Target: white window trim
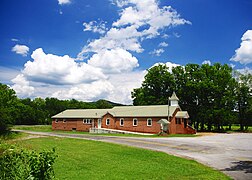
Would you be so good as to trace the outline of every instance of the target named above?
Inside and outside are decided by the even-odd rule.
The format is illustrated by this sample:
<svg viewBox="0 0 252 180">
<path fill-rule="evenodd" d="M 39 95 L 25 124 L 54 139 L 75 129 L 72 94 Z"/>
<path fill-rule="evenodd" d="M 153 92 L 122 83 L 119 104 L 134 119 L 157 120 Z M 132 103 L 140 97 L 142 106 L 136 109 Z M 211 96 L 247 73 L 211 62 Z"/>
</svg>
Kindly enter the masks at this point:
<svg viewBox="0 0 252 180">
<path fill-rule="evenodd" d="M 83 124 L 92 124 L 92 119 L 83 119 Z"/>
<path fill-rule="evenodd" d="M 134 126 L 138 126 L 138 119 L 137 118 L 133 118 L 133 123 L 132 121 L 133 125 Z M 134 120 L 136 120 L 136 125 L 134 125 Z"/>
<path fill-rule="evenodd" d="M 107 118 L 106 120 L 106 124 L 107 126 L 110 125 L 110 118 Z M 109 122 L 109 123 L 108 124 L 108 122 Z"/>
<path fill-rule="evenodd" d="M 63 123 L 66 123 L 67 122 L 66 119 L 63 119 Z"/>
<path fill-rule="evenodd" d="M 58 119 L 55 119 L 55 123 L 58 123 Z"/>
<path fill-rule="evenodd" d="M 147 120 L 147 126 L 150 126 L 148 127 L 152 126 L 152 120 L 153 119 L 149 118 Z M 148 125 L 148 121 L 151 120 L 151 125 Z"/>
<path fill-rule="evenodd" d="M 120 118 L 120 126 L 124 126 L 124 122 L 124 118 Z M 121 123 L 122 121 L 123 123 Z"/>
</svg>

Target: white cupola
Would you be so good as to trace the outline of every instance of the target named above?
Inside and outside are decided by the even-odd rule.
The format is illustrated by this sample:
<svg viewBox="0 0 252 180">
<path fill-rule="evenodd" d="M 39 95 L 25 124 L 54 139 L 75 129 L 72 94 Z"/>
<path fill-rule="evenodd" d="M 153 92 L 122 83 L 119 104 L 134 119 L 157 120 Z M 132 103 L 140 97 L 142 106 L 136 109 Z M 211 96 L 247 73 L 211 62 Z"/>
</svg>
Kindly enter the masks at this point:
<svg viewBox="0 0 252 180">
<path fill-rule="evenodd" d="M 178 105 L 179 99 L 178 97 L 177 97 L 175 92 L 174 91 L 172 95 L 169 99 L 170 103 L 170 106 L 180 106 Z"/>
</svg>

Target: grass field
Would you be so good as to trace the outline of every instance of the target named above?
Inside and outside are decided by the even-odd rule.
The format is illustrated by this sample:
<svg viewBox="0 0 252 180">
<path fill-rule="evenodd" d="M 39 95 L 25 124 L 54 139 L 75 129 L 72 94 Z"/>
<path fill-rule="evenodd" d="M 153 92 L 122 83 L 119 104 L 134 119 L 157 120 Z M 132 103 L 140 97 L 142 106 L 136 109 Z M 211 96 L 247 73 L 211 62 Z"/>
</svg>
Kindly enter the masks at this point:
<svg viewBox="0 0 252 180">
<path fill-rule="evenodd" d="M 11 129 L 26 130 L 40 132 L 50 132 L 59 133 L 76 134 L 94 135 L 100 136 L 98 135 L 113 136 L 119 136 L 136 137 L 154 137 L 152 138 L 158 137 L 162 137 L 164 136 L 152 135 L 144 135 L 126 134 L 89 134 L 89 132 L 85 132 L 71 131 L 59 131 L 61 130 L 54 131 L 52 130 L 51 125 L 16 125 L 18 126 L 13 126 L 13 128 Z M 173 134 L 169 135 L 164 137 L 197 137 L 197 135 L 191 134 Z"/>
<path fill-rule="evenodd" d="M 74 139 L 49 137 L 47 138 L 37 138 L 19 141 L 16 141 L 17 145 L 27 148 L 34 149 L 38 151 L 42 149 L 51 149 L 55 146 L 58 157 L 54 166 L 56 178 L 61 180 L 66 179 L 135 179 L 193 179 L 231 179 L 220 172 L 200 164 L 192 160 L 183 159 L 160 152 L 158 152 L 108 143 L 93 141 Z"/>
<path fill-rule="evenodd" d="M 228 130 L 227 131 L 227 132 L 231 132 L 234 131 L 235 132 L 240 131 L 240 126 L 238 125 L 233 125 L 232 124 L 231 131 L 227 129 L 230 128 L 227 126 L 223 127 Z M 246 132 L 252 132 L 252 126 L 249 126 L 247 130 L 244 130 Z M 245 129 L 245 127 L 243 128 Z"/>
</svg>

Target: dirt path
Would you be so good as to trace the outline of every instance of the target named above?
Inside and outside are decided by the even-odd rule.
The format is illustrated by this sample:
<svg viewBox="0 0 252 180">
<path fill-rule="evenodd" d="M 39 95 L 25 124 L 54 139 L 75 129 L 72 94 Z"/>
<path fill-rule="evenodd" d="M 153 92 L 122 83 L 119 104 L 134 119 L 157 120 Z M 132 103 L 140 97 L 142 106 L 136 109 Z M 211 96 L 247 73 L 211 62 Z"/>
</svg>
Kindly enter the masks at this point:
<svg viewBox="0 0 252 180">
<path fill-rule="evenodd" d="M 51 133 L 41 132 L 21 131 L 24 132 L 29 133 L 37 135 L 62 137 L 94 140 L 113 143 L 121 144 L 164 152 L 170 154 L 178 156 L 187 158 L 194 159 L 199 162 L 219 170 L 230 176 L 235 179 L 240 180 L 252 180 L 252 134 L 250 133 L 219 134 L 214 134 L 197 137 L 156 138 L 143 138 L 129 137 L 107 136 L 97 136 L 77 134 Z"/>
</svg>

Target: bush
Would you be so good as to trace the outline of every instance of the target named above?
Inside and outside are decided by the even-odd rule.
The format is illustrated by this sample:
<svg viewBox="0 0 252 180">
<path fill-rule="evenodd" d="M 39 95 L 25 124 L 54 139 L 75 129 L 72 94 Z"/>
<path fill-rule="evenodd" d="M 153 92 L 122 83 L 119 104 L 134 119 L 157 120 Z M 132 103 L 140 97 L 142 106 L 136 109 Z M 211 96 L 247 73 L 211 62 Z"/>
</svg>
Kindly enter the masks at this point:
<svg viewBox="0 0 252 180">
<path fill-rule="evenodd" d="M 1 145 L 2 153 L 0 150 L 0 179 L 8 180 L 11 179 L 23 179 L 42 180 L 40 179 L 47 180 L 52 179 L 54 178 L 54 174 L 53 165 L 56 158 L 55 151 L 54 149 L 50 151 L 43 151 L 39 153 L 36 152 L 18 148 L 13 146 L 7 147 L 7 145 Z"/>
</svg>

